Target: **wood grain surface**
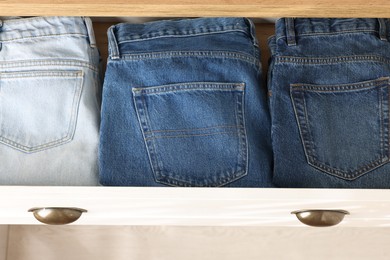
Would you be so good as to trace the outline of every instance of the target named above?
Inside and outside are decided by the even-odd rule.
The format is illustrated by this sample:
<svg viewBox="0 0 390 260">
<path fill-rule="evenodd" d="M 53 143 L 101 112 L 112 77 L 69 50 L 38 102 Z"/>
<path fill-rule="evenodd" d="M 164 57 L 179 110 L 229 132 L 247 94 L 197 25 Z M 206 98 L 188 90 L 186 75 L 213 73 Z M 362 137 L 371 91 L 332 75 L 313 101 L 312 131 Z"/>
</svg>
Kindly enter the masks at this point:
<svg viewBox="0 0 390 260">
<path fill-rule="evenodd" d="M 73 16 L 77 15 L 88 16 L 112 16 L 179 17 L 210 16 L 235 16 L 258 17 L 374 17 L 378 18 L 385 17 L 389 17 L 390 5 L 390 1 L 384 0 L 373 0 L 369 1 L 357 0 L 246 0 L 157 0 L 153 1 L 139 0 L 0 0 L 0 16 L 33 16 L 42 15 L 51 16 L 56 15 Z"/>
<path fill-rule="evenodd" d="M 0 260 L 7 260 L 6 255 L 7 257 L 8 239 L 8 234 L 9 226 L 7 225 L 0 225 Z"/>
</svg>

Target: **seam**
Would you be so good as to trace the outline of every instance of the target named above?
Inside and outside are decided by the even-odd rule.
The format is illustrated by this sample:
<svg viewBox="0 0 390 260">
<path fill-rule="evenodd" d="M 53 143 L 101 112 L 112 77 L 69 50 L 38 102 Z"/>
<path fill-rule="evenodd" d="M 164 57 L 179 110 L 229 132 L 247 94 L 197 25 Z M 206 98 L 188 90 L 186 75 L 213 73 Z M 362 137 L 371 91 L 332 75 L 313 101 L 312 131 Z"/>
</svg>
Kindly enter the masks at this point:
<svg viewBox="0 0 390 260">
<path fill-rule="evenodd" d="M 158 158 L 158 151 L 157 151 L 155 142 L 152 139 L 155 137 L 152 133 L 152 137 L 148 138 L 145 132 L 145 141 L 147 145 L 147 149 L 151 159 L 152 165 L 150 166 L 154 169 L 156 169 L 152 171 L 155 172 L 155 178 L 158 179 L 158 175 L 162 175 L 161 174 L 163 168 L 163 164 L 162 160 Z M 149 113 L 146 105 L 145 96 L 141 96 L 142 103 L 145 123 L 149 124 L 146 126 L 150 129 L 152 129 L 151 125 L 151 121 L 149 117 Z M 149 147 L 149 142 L 151 147 Z M 143 127 L 143 131 L 145 130 Z M 151 140 L 150 141 L 150 142 L 147 141 Z"/>
<path fill-rule="evenodd" d="M 56 78 L 65 78 L 63 77 L 70 78 L 78 78 L 82 77 L 82 75 L 81 71 L 77 71 L 73 72 L 69 71 L 57 71 L 51 70 L 53 71 L 27 71 L 7 72 L 0 72 L 0 74 L 1 78 L 6 79 L 12 79 L 17 78 L 15 79 L 24 78 L 39 78 L 43 77 Z"/>
<path fill-rule="evenodd" d="M 27 39 L 44 38 L 58 37 L 67 36 L 80 36 L 86 38 L 89 36 L 81 33 L 66 33 L 64 34 L 58 34 L 42 35 L 30 36 L 24 37 L 12 38 L 0 39 L 0 42 L 5 43 L 18 41 L 22 41 Z M 8 33 L 6 32 L 2 31 L 4 32 L 2 33 Z"/>
<path fill-rule="evenodd" d="M 390 142 L 389 134 L 390 132 L 390 125 L 389 121 L 390 115 L 390 111 L 389 107 L 390 103 L 390 94 L 389 96 L 390 88 L 389 90 L 390 86 L 388 81 L 388 84 L 386 88 L 387 92 L 387 125 L 387 141 L 386 145 L 388 160 L 390 160 L 390 148 L 389 150 Z"/>
<path fill-rule="evenodd" d="M 324 163 L 322 163 L 315 161 L 310 162 L 309 164 L 316 168 L 332 175 L 338 177 L 349 180 L 352 180 L 357 178 L 364 174 L 373 170 L 387 163 L 387 161 L 383 162 L 382 163 L 382 159 L 377 160 L 370 163 L 360 167 L 359 169 L 351 172 L 346 172 L 335 169 Z"/>
<path fill-rule="evenodd" d="M 380 137 L 381 143 L 380 141 L 381 156 L 382 160 L 384 157 L 384 134 L 383 132 L 384 128 L 384 124 L 383 119 L 384 121 L 383 101 L 383 97 L 382 90 L 380 87 L 378 93 L 379 100 L 379 104 L 380 114 L 379 112 L 380 120 Z"/>
<path fill-rule="evenodd" d="M 221 31 L 211 32 L 197 33 L 185 35 L 174 35 L 170 34 L 166 35 L 156 36 L 145 38 L 133 39 L 125 40 L 118 42 L 119 46 L 121 44 L 135 42 L 151 40 L 163 38 L 179 38 L 192 37 L 208 35 L 215 34 L 221 34 L 233 32 L 243 32 L 244 34 L 248 34 L 247 33 L 245 30 L 241 29 L 231 29 L 229 30 L 225 30 Z"/>
<path fill-rule="evenodd" d="M 76 89 L 75 90 L 75 95 L 73 99 L 72 110 L 72 119 L 71 117 L 72 122 L 69 124 L 68 135 L 70 140 L 72 140 L 74 136 L 76 130 L 77 124 L 78 115 L 80 102 L 81 100 L 82 93 L 84 89 L 84 73 L 85 72 L 81 71 L 81 80 L 78 88 Z"/>
<path fill-rule="evenodd" d="M 323 65 L 339 63 L 360 62 L 378 62 L 388 64 L 390 63 L 390 59 L 384 58 L 382 56 L 370 55 L 355 55 L 353 56 L 347 56 L 325 57 L 306 57 L 284 56 L 275 56 L 274 58 L 276 64 L 285 63 L 307 64 L 310 65 Z"/>
<path fill-rule="evenodd" d="M 376 30 L 358 29 L 356 30 L 343 30 L 335 32 L 320 32 L 304 33 L 300 33 L 296 34 L 296 37 L 305 36 L 312 36 L 327 35 L 325 36 L 331 35 L 350 34 L 356 34 L 364 32 L 371 32 L 380 33 Z M 287 36 L 280 36 L 276 38 L 277 41 L 281 39 L 287 38 Z"/>
<path fill-rule="evenodd" d="M 220 126 L 210 127 L 202 128 L 186 129 L 170 130 L 172 129 L 164 130 L 157 130 L 145 131 L 145 133 L 154 133 L 175 132 L 192 131 L 199 131 L 212 129 L 219 128 L 242 128 L 242 126 L 238 125 L 230 125 L 226 126 Z"/>
<path fill-rule="evenodd" d="M 148 95 L 159 94 L 164 93 L 168 93 L 176 91 L 183 91 L 181 92 L 188 91 L 194 91 L 192 90 L 198 91 L 196 90 L 203 91 L 234 91 L 238 89 L 232 88 L 198 88 L 194 87 L 196 88 L 179 88 L 175 89 L 159 90 L 149 90 L 151 91 L 146 90 L 142 90 L 143 93 L 141 94 Z M 137 94 L 139 93 L 134 93 Z"/>
<path fill-rule="evenodd" d="M 312 147 L 308 147 L 307 151 L 308 149 L 309 160 L 316 160 L 314 159 L 313 158 L 313 154 L 316 154 L 315 149 L 314 141 L 311 130 L 308 113 L 307 110 L 306 100 L 303 92 L 302 95 L 304 113 L 306 128 L 306 136 L 307 134 L 309 138 L 309 142 L 308 144 Z"/>
<path fill-rule="evenodd" d="M 239 126 L 238 131 L 237 130 L 238 136 L 239 146 L 238 148 L 239 150 L 237 165 L 244 164 L 240 167 L 244 167 L 246 168 L 242 169 L 243 173 L 242 177 L 243 176 L 247 175 L 248 165 L 248 150 L 246 129 L 245 122 L 245 92 L 243 91 L 242 93 L 238 93 L 237 98 L 236 115 L 236 119 Z M 233 180 L 232 181 L 227 183 L 231 183 Z"/>
<path fill-rule="evenodd" d="M 303 91 L 312 92 L 339 92 L 359 90 L 368 90 L 373 89 L 387 85 L 390 78 L 390 77 L 381 77 L 383 78 L 356 83 L 350 83 L 334 85 L 318 85 L 306 84 L 298 83 L 289 85 L 293 88 L 293 89 Z"/>
<path fill-rule="evenodd" d="M 97 72 L 99 72 L 98 67 L 94 66 L 87 62 L 78 60 L 22 60 L 18 61 L 12 61 L 0 62 L 0 68 L 5 68 L 3 69 L 12 68 L 26 67 L 45 66 L 49 66 L 53 65 L 58 66 L 70 66 L 85 67 Z"/>
<path fill-rule="evenodd" d="M 204 134 L 189 134 L 183 135 L 185 134 L 180 135 L 164 136 L 155 136 L 146 138 L 146 140 L 158 139 L 171 138 L 182 138 L 192 136 L 207 136 L 223 134 L 231 134 L 237 132 L 235 131 L 227 131 L 223 132 L 219 132 Z"/>
<path fill-rule="evenodd" d="M 173 91 L 177 91 L 190 89 L 203 90 L 209 90 L 209 89 L 213 90 L 218 89 L 225 90 L 225 89 L 230 91 L 234 90 L 243 91 L 244 87 L 243 83 L 210 82 L 193 82 L 189 83 L 181 83 L 171 84 L 156 86 L 137 88 L 136 87 L 132 89 L 133 93 L 138 94 L 136 95 L 144 94 L 164 92 Z"/>
<path fill-rule="evenodd" d="M 309 158 L 307 149 L 305 141 L 305 139 L 303 136 L 303 130 L 301 124 L 300 115 L 298 115 L 298 111 L 296 105 L 300 105 L 295 103 L 299 102 L 299 101 L 295 99 L 293 91 L 293 89 L 290 89 L 290 97 L 292 101 L 293 108 L 297 124 L 301 140 L 303 148 L 307 161 L 310 162 L 310 158 Z"/>
<path fill-rule="evenodd" d="M 182 57 L 196 57 L 217 58 L 225 58 L 236 59 L 244 61 L 254 65 L 259 66 L 260 60 L 257 59 L 249 54 L 239 52 L 225 51 L 168 51 L 166 52 L 153 52 L 137 54 L 122 54 L 119 60 L 131 60 L 138 61 L 136 60 L 155 59 L 169 58 Z"/>
<path fill-rule="evenodd" d="M 333 88 L 327 89 L 322 89 L 310 88 L 312 87 L 307 88 L 304 86 L 301 87 L 303 88 L 296 88 L 296 90 L 305 91 L 305 92 L 324 93 L 330 93 L 349 92 L 364 91 L 368 91 L 376 88 L 381 86 L 375 85 L 374 85 L 372 86 L 363 87 L 349 88 L 340 88 L 336 87 L 332 89 Z"/>
<path fill-rule="evenodd" d="M 142 109 L 142 104 L 139 103 L 143 101 L 142 100 L 138 100 L 143 98 L 143 96 L 139 97 L 133 95 L 133 101 L 135 109 L 135 110 L 139 124 L 140 129 L 143 137 L 145 148 L 145 149 L 147 152 L 148 157 L 150 165 L 150 167 L 153 173 L 154 177 L 154 179 L 157 179 L 157 177 L 153 161 L 149 150 L 149 146 L 146 139 L 146 135 L 144 129 L 143 121 L 142 121 L 139 109 L 139 106 L 141 106 L 140 109 Z"/>
<path fill-rule="evenodd" d="M 189 187 L 195 187 L 193 186 L 202 187 L 220 187 L 228 184 L 242 177 L 243 177 L 242 172 L 243 171 L 240 171 L 230 176 L 230 178 L 226 178 L 224 177 L 218 178 L 218 180 L 209 184 L 200 184 L 200 183 L 182 179 L 175 176 L 174 177 L 165 175 L 162 172 L 161 177 L 166 180 L 155 180 L 159 183 L 168 185 L 172 186 Z"/>
</svg>

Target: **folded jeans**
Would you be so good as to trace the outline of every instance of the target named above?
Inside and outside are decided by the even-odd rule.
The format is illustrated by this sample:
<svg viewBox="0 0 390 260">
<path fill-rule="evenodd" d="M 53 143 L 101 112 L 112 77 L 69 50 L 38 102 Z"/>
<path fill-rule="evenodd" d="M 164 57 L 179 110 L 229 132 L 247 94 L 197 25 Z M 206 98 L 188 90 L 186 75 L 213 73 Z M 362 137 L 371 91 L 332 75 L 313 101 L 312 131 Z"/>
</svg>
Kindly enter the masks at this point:
<svg viewBox="0 0 390 260">
<path fill-rule="evenodd" d="M 369 188 L 390 188 L 389 139 L 389 104 L 390 46 L 388 39 L 390 28 L 389 21 L 382 19 L 342 19 L 286 18 L 276 21 L 276 35 L 269 40 L 272 57 L 269 75 L 270 106 L 272 122 L 272 134 L 274 157 L 274 185 L 281 187 Z"/>
<path fill-rule="evenodd" d="M 99 120 L 99 110 L 98 97 L 99 87 L 98 68 L 99 56 L 95 43 L 91 22 L 88 18 L 70 17 L 37 17 L 33 18 L 9 19 L 1 21 L 0 36 L 0 185 L 98 185 L 97 156 Z"/>
<path fill-rule="evenodd" d="M 151 186 L 208 186 L 267 187 L 271 186 L 271 161 L 270 120 L 265 88 L 262 87 L 258 45 L 254 32 L 254 26 L 250 20 L 241 18 L 200 18 L 198 19 L 168 20 L 141 24 L 121 24 L 111 27 L 108 32 L 109 42 L 109 57 L 103 90 L 101 133 L 99 154 L 100 170 L 100 180 L 103 185 Z"/>
</svg>

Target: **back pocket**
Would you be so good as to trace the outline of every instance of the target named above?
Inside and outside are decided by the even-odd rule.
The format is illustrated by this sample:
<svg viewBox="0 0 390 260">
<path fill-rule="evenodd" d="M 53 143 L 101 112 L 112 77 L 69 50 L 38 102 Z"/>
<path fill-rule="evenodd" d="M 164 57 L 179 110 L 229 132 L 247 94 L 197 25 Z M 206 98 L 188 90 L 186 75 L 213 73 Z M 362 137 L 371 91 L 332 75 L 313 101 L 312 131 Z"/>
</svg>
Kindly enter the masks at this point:
<svg viewBox="0 0 390 260">
<path fill-rule="evenodd" d="M 188 83 L 167 85 L 155 87 L 133 88 L 133 96 L 140 124 L 153 171 L 157 182 L 174 186 L 222 186 L 246 175 L 247 163 L 247 145 L 244 121 L 244 83 L 217 83 L 203 82 L 201 83 Z"/>
<path fill-rule="evenodd" d="M 69 141 L 73 138 L 76 124 L 77 114 L 82 88 L 83 75 L 82 71 L 25 71 L 21 72 L 12 72 L 0 73 L 0 143 L 10 146 L 23 152 L 30 153 L 36 152 L 60 145 Z"/>
<path fill-rule="evenodd" d="M 290 90 L 291 96 L 302 141 L 308 163 L 312 166 L 326 173 L 348 180 L 352 180 L 376 168 L 381 166 L 389 161 L 389 78 L 385 77 L 374 80 L 351 84 L 327 85 L 292 84 Z"/>
</svg>

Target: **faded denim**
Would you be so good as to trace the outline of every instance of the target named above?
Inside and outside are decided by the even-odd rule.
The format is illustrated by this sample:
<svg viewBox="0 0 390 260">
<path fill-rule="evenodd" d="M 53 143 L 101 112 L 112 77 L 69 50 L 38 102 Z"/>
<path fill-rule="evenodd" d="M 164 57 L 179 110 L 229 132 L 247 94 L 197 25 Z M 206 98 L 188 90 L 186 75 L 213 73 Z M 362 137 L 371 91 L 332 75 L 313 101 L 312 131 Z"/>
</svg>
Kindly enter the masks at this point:
<svg viewBox="0 0 390 260">
<path fill-rule="evenodd" d="M 271 162 L 270 121 L 265 89 L 262 88 L 258 45 L 251 21 L 241 18 L 203 18 L 199 19 L 170 20 L 139 24 L 119 24 L 108 29 L 109 45 L 109 57 L 103 90 L 101 133 L 99 158 L 100 166 L 100 180 L 103 185 L 151 186 L 204 186 L 267 187 L 271 186 Z"/>
<path fill-rule="evenodd" d="M 95 42 L 91 21 L 87 18 L 63 17 L 36 17 L 32 18 L 0 20 L 0 185 L 98 185 L 97 159 L 98 135 L 100 112 L 98 101 L 99 86 L 98 69 L 99 57 Z"/>
<path fill-rule="evenodd" d="M 390 24 L 386 19 L 279 19 L 276 24 L 276 35 L 269 40 L 272 56 L 269 77 L 270 104 L 272 123 L 272 135 L 274 155 L 274 183 L 281 187 L 371 188 L 390 188 L 389 112 L 390 50 L 389 38 Z"/>
</svg>

